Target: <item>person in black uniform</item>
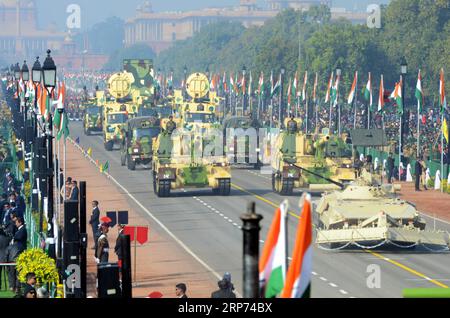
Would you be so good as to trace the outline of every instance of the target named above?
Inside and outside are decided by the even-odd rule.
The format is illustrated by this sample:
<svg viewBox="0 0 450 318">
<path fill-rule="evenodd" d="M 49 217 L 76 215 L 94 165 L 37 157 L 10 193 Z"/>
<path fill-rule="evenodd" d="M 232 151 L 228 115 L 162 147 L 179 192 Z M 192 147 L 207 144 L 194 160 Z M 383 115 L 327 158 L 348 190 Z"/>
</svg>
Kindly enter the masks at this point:
<svg viewBox="0 0 450 318">
<path fill-rule="evenodd" d="M 388 181 L 389 184 L 393 182 L 392 181 L 394 170 L 394 161 L 392 153 L 389 153 L 389 155 L 387 159 L 386 165 Z"/>
<path fill-rule="evenodd" d="M 218 282 L 218 284 L 219 290 L 215 291 L 211 294 L 211 298 L 236 298 L 236 297 L 235 293 L 230 290 L 228 285 L 229 285 L 227 281 L 224 279 Z"/>
<path fill-rule="evenodd" d="M 182 283 L 180 283 L 176 285 L 176 294 L 177 298 L 188 298 L 186 294 L 187 288 L 186 284 Z"/>
<path fill-rule="evenodd" d="M 77 181 L 72 181 L 72 189 L 71 194 L 69 199 L 71 200 L 78 201 L 79 199 L 79 190 L 77 185 Z"/>
<path fill-rule="evenodd" d="M 122 268 L 122 263 L 123 257 L 121 249 L 122 247 L 121 242 L 121 238 L 123 235 L 123 233 L 125 226 L 126 225 L 120 224 L 118 226 L 118 235 L 116 240 L 116 244 L 114 250 L 114 251 L 118 258 L 118 262 L 119 268 Z"/>
<path fill-rule="evenodd" d="M 89 223 L 91 226 L 93 235 L 94 245 L 95 245 L 94 249 L 96 248 L 96 244 L 99 236 L 98 235 L 98 229 L 100 222 L 99 217 L 100 219 L 100 211 L 98 207 L 99 202 L 95 200 L 93 201 L 92 202 L 92 209 L 93 207 L 92 213 L 90 218 Z"/>
<path fill-rule="evenodd" d="M 13 243 L 10 247 L 8 254 L 8 261 L 14 263 L 19 255 L 26 250 L 27 246 L 27 232 L 26 228 L 24 224 L 24 220 L 20 217 L 16 217 L 13 215 L 15 223 L 17 230 L 13 237 Z M 17 272 L 15 267 L 9 267 L 9 285 L 12 290 L 17 293 L 20 293 L 20 285 L 17 276 Z"/>
<path fill-rule="evenodd" d="M 420 188 L 420 180 L 422 173 L 422 167 L 421 158 L 417 157 L 415 165 L 415 191 L 421 191 Z"/>
</svg>

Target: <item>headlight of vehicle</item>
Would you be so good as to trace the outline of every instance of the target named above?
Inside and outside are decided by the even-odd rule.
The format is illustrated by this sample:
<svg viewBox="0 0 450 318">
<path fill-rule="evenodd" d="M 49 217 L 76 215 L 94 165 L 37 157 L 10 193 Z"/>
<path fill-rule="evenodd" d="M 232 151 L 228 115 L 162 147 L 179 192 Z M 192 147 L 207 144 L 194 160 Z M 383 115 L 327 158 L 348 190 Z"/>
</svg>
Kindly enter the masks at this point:
<svg viewBox="0 0 450 318">
<path fill-rule="evenodd" d="M 134 148 L 133 151 L 135 153 L 139 153 L 139 149 L 138 148 Z"/>
<path fill-rule="evenodd" d="M 110 126 L 107 127 L 107 132 L 112 133 L 114 133 L 115 129 L 114 127 Z"/>
<path fill-rule="evenodd" d="M 260 152 L 261 151 L 260 148 L 256 148 L 256 150 L 255 148 L 256 152 Z"/>
</svg>

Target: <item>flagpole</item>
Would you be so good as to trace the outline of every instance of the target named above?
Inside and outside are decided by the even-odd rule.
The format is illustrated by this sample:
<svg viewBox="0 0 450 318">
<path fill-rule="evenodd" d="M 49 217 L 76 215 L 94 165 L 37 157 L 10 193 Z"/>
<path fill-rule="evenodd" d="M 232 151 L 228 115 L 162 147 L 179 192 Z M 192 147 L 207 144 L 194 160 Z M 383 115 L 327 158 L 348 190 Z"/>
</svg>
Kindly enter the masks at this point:
<svg viewBox="0 0 450 318">
<path fill-rule="evenodd" d="M 358 82 L 358 77 L 356 74 L 356 80 L 355 91 L 354 102 L 353 100 L 354 108 L 354 129 L 356 129 L 356 125 L 357 109 L 357 104 Z"/>
<path fill-rule="evenodd" d="M 401 181 L 400 169 L 401 159 L 402 140 L 401 138 L 402 126 L 402 115 L 400 115 L 400 119 L 399 132 L 399 149 L 398 147 L 399 153 L 399 181 Z"/>
<path fill-rule="evenodd" d="M 416 154 L 417 152 L 417 158 L 419 158 L 420 152 L 419 154 L 420 140 L 420 103 L 418 100 L 417 117 L 417 149 Z"/>
<path fill-rule="evenodd" d="M 444 146 L 444 133 L 443 129 L 444 115 L 445 110 L 442 110 L 441 113 L 442 113 L 441 116 L 441 180 L 443 180 L 444 176 L 444 166 L 443 162 Z M 441 192 L 443 192 L 443 186 L 441 186 L 440 189 Z M 447 160 L 449 160 L 448 157 Z"/>
<path fill-rule="evenodd" d="M 305 96 L 305 100 L 306 114 L 305 119 L 306 117 L 305 132 L 307 135 L 308 133 L 308 127 L 309 115 L 308 104 L 308 100 L 307 96 Z"/>
</svg>

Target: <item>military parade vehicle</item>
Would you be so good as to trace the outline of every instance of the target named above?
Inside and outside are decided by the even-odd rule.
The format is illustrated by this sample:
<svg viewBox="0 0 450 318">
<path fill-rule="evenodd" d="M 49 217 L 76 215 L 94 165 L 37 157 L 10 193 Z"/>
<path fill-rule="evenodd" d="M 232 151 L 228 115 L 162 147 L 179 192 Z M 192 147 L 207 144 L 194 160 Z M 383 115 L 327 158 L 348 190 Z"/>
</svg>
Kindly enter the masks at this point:
<svg viewBox="0 0 450 318">
<path fill-rule="evenodd" d="M 229 195 L 231 187 L 231 177 L 230 166 L 221 150 L 218 154 L 214 150 L 207 153 L 206 148 L 213 143 L 222 140 L 213 140 L 217 136 L 209 134 L 210 130 L 216 122 L 213 105 L 206 96 L 209 92 L 209 83 L 207 78 L 204 74 L 196 73 L 189 77 L 187 84 L 187 92 L 193 99 L 183 105 L 183 114 L 180 129 L 176 130 L 173 123 L 159 135 L 154 147 L 153 164 L 153 182 L 154 192 L 160 197 L 166 197 L 170 195 L 171 190 L 183 188 L 212 188 L 214 193 L 222 195 Z"/>
<path fill-rule="evenodd" d="M 231 165 L 245 164 L 246 165 L 252 165 L 257 169 L 262 165 L 261 154 L 261 150 L 259 147 L 259 130 L 260 126 L 258 121 L 248 117 L 238 116 L 234 116 L 225 119 L 223 123 L 223 132 L 225 152 Z"/>
<path fill-rule="evenodd" d="M 314 135 L 301 133 L 298 128 L 300 120 L 292 120 L 287 119 L 285 124 L 286 130 L 280 132 L 276 139 L 272 155 L 271 163 L 272 169 L 272 185 L 273 191 L 280 194 L 289 195 L 293 193 L 294 188 L 303 188 L 308 187 L 313 190 L 322 190 L 336 187 L 335 185 L 310 173 L 303 173 L 303 168 L 326 177 L 327 179 L 344 182 L 354 181 L 357 176 L 357 171 L 353 165 L 352 152 L 352 148 L 346 141 L 339 137 L 329 135 L 328 129 L 324 129 L 321 134 Z"/>
<path fill-rule="evenodd" d="M 389 244 L 394 246 L 411 248 L 421 244 L 429 247 L 433 246 L 448 247 L 450 240 L 449 232 L 426 230 L 426 223 L 413 204 L 398 198 L 395 192 L 399 190 L 400 185 L 382 184 L 363 168 L 361 176 L 347 186 L 341 185 L 343 189 L 325 193 L 317 204 L 316 211 L 319 221 L 317 232 L 316 243 L 333 248 L 344 248 L 352 244 L 364 248 L 378 247 L 384 244 Z"/>
<path fill-rule="evenodd" d="M 127 166 L 129 170 L 135 170 L 137 164 L 151 164 L 153 153 L 153 143 L 161 131 L 160 122 L 158 118 L 153 116 L 154 117 L 139 117 L 128 120 L 124 129 L 124 138 L 121 147 L 121 162 L 122 166 L 128 165 Z"/>
<path fill-rule="evenodd" d="M 129 73 L 125 72 L 120 72 L 112 75 L 108 80 L 108 91 L 112 98 L 106 101 L 103 107 L 103 137 L 105 149 L 108 151 L 112 151 L 115 144 L 121 145 L 124 137 L 123 132 L 123 128 L 128 119 L 135 117 L 138 109 L 138 106 L 132 102 L 131 95 L 131 85 L 134 80 L 133 76 Z"/>
<path fill-rule="evenodd" d="M 84 106 L 83 126 L 85 135 L 89 135 L 93 132 L 101 132 L 103 129 L 102 124 L 103 118 L 102 120 L 103 111 L 102 106 L 97 103 L 97 98 L 90 100 L 88 104 L 87 102 Z"/>
</svg>

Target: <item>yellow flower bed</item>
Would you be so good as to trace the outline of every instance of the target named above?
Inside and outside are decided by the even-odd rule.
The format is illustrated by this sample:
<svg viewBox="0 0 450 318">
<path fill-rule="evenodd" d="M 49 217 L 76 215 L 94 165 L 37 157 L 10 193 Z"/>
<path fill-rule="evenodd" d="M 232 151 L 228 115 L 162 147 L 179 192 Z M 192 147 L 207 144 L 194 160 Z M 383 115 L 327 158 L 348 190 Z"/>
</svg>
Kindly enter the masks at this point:
<svg viewBox="0 0 450 318">
<path fill-rule="evenodd" d="M 30 249 L 23 252 L 17 259 L 17 268 L 19 281 L 26 282 L 26 274 L 31 272 L 35 273 L 38 285 L 42 285 L 48 283 L 59 283 L 59 277 L 55 262 L 52 258 L 51 258 L 41 249 Z"/>
</svg>

